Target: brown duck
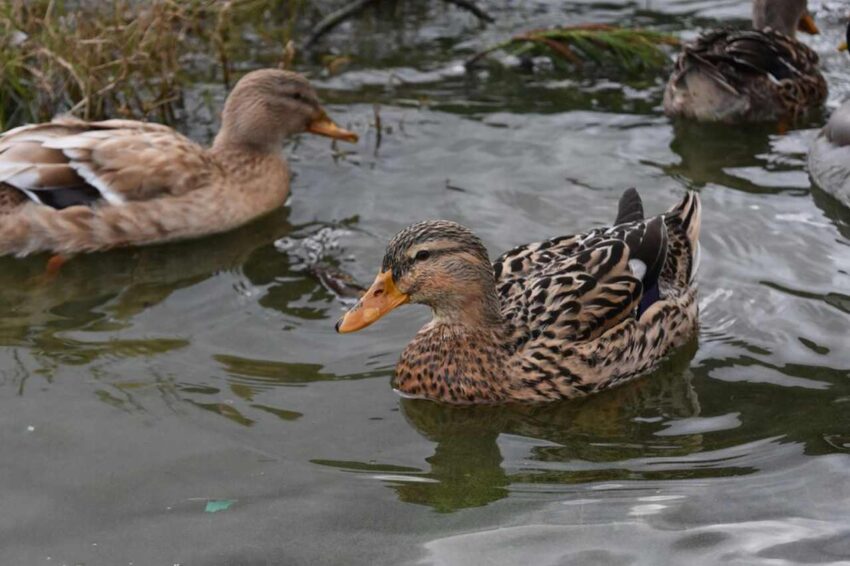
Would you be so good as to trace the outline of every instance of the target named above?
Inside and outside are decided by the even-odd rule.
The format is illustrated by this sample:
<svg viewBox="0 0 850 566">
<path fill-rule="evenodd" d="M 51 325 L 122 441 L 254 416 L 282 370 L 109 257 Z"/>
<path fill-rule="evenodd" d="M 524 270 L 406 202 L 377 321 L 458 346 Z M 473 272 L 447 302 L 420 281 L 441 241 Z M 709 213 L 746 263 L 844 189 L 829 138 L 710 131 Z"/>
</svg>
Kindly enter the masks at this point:
<svg viewBox="0 0 850 566">
<path fill-rule="evenodd" d="M 379 276 L 358 303 L 335 326 L 340 333 L 359 331 L 400 305 L 410 302 L 428 305 L 433 310 L 433 320 L 422 328 L 402 354 L 392 383 L 405 396 L 455 403 L 495 403 L 511 401 L 546 401 L 583 396 L 612 387 L 652 370 L 669 351 L 691 339 L 697 326 L 696 275 L 699 254 L 700 204 L 696 193 L 688 193 L 682 202 L 666 213 L 645 221 L 640 197 L 634 188 L 624 192 L 615 226 L 516 247 L 491 264 L 485 246 L 472 232 L 456 223 L 441 220 L 420 222 L 404 229 L 388 244 Z"/>
<path fill-rule="evenodd" d="M 292 72 L 269 69 L 250 72 L 241 79 L 227 98 L 222 115 L 222 125 L 211 148 L 203 147 L 164 125 L 127 120 L 88 122 L 64 116 L 49 123 L 23 126 L 0 135 L 0 255 L 22 255 L 44 251 L 66 254 L 196 237 L 233 229 L 284 204 L 289 191 L 289 170 L 280 150 L 286 138 L 305 131 L 353 142 L 358 136 L 335 125 L 322 108 L 314 90 L 306 79 Z"/>
<path fill-rule="evenodd" d="M 720 29 L 706 33 L 684 48 L 677 60 L 664 94 L 664 110 L 667 115 L 705 122 L 734 123 L 768 121 L 792 121 L 811 109 L 820 106 L 827 97 L 827 84 L 818 67 L 819 57 L 814 51 L 795 38 L 795 30 L 818 34 L 818 30 L 807 9 L 807 0 L 753 0 L 753 30 Z"/>
</svg>

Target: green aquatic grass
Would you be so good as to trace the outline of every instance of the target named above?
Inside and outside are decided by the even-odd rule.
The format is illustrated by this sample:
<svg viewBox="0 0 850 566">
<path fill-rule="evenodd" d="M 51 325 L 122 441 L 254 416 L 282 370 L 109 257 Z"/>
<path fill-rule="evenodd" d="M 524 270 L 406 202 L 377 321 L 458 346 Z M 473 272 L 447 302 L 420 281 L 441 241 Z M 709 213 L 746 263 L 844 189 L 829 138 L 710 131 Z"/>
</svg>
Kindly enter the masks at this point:
<svg viewBox="0 0 850 566">
<path fill-rule="evenodd" d="M 615 65 L 629 72 L 662 68 L 667 64 L 668 58 L 663 46 L 678 46 L 680 42 L 675 36 L 653 30 L 621 28 L 600 24 L 561 27 L 522 33 L 476 54 L 467 64 L 472 65 L 494 51 L 503 50 L 513 55 L 531 57 L 543 55 L 550 56 L 557 65 L 572 68 L 581 68 L 588 63 L 599 65 Z"/>
<path fill-rule="evenodd" d="M 128 116 L 172 122 L 182 105 L 181 85 L 190 77 L 196 78 L 203 73 L 229 87 L 233 54 L 244 48 L 243 27 L 267 21 L 270 12 L 285 22 L 251 34 L 256 40 L 276 42 L 282 52 L 302 4 L 302 0 L 155 0 L 148 2 L 121 0 L 113 2 L 66 2 L 59 0 L 12 0 L 0 4 L 0 129 L 26 122 L 46 120 L 59 113 L 71 113 L 86 119 Z"/>
</svg>

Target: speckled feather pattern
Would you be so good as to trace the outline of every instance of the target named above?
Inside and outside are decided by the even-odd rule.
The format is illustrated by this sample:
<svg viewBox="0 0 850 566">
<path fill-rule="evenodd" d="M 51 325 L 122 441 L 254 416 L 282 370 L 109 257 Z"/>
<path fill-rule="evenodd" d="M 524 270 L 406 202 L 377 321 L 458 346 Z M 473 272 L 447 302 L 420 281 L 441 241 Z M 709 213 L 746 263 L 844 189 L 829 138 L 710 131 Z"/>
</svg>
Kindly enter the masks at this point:
<svg viewBox="0 0 850 566">
<path fill-rule="evenodd" d="M 658 282 L 663 296 L 638 318 L 637 309 L 644 287 L 628 265 L 651 223 L 643 220 L 520 246 L 504 254 L 493 263 L 493 278 L 501 309 L 502 324 L 479 326 L 433 320 L 421 330 L 403 352 L 394 376 L 394 387 L 406 395 L 456 403 L 495 403 L 509 401 L 548 401 L 582 396 L 612 387 L 650 371 L 666 354 L 692 337 L 697 327 L 696 287 L 692 276 L 700 224 L 699 198 L 692 192 L 677 206 L 663 216 L 665 256 Z M 390 246 L 384 268 L 392 265 L 394 252 L 421 240 L 411 231 Z M 483 245 L 474 237 L 473 246 Z"/>
<path fill-rule="evenodd" d="M 823 104 L 827 95 L 827 84 L 818 67 L 820 58 L 813 50 L 794 38 L 768 28 L 763 30 L 741 30 L 721 29 L 704 34 L 691 44 L 685 46 L 678 58 L 664 94 L 665 111 L 668 115 L 708 121 L 741 122 L 795 120 L 809 110 Z"/>
</svg>

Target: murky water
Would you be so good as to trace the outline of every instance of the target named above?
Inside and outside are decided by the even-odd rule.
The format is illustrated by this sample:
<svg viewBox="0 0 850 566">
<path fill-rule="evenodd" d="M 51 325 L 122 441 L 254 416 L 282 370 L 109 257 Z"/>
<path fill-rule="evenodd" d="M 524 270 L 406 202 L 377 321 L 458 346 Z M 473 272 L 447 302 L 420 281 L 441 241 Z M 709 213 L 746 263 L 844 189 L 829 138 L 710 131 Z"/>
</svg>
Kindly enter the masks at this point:
<svg viewBox="0 0 850 566">
<path fill-rule="evenodd" d="M 513 30 L 561 22 L 606 21 L 660 26 L 672 30 L 747 18 L 746 1 L 491 2 L 499 23 L 485 29 L 453 9 L 409 3 L 391 18 L 367 17 L 352 27 L 358 38 L 355 61 L 344 74 L 318 81 L 333 115 L 363 134 L 358 146 L 332 148 L 323 140 L 304 137 L 288 149 L 296 176 L 288 207 L 237 232 L 195 242 L 76 258 L 51 285 L 38 280 L 45 258 L 0 261 L 0 476 L 0 563 L 113 565 L 444 564 L 850 564 L 850 213 L 811 186 L 803 164 L 813 129 L 790 132 L 674 126 L 660 114 L 662 78 L 530 76 L 495 70 L 469 77 L 456 71 L 464 56 Z M 307 273 L 317 260 L 370 281 L 388 239 L 402 226 L 429 216 L 457 220 L 480 233 L 494 255 L 516 244 L 611 222 L 622 188 L 638 186 L 649 211 L 662 211 L 689 189 L 699 190 L 704 206 L 700 336 L 652 376 L 589 399 L 533 408 L 455 408 L 397 398 L 388 382 L 400 349 L 429 316 L 423 308 L 404 308 L 364 332 L 341 338 L 332 328 L 344 305 Z M 842 32 L 841 1 L 815 5 L 825 34 L 811 41 L 825 56 L 834 104 L 850 92 L 846 59 L 831 51 Z M 327 41 L 342 52 L 352 51 L 344 29 Z M 189 131 L 202 140 L 210 131 L 200 115 Z M 380 143 L 372 102 L 380 102 Z"/>
</svg>

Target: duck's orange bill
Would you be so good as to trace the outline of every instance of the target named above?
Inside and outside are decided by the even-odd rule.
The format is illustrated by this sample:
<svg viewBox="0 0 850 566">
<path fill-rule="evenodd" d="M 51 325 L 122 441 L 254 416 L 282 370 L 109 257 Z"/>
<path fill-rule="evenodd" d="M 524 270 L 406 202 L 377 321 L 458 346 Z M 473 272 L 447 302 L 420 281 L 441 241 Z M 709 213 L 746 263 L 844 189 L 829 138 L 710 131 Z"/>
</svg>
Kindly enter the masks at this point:
<svg viewBox="0 0 850 566">
<path fill-rule="evenodd" d="M 809 34 L 816 35 L 820 33 L 819 29 L 816 24 L 811 14 L 807 10 L 799 21 L 798 26 L 798 30 Z"/>
<path fill-rule="evenodd" d="M 340 333 L 350 333 L 365 328 L 397 307 L 408 302 L 410 297 L 397 289 L 392 277 L 392 272 L 389 270 L 378 274 L 372 285 L 358 303 L 343 316 L 336 324 L 336 330 Z"/>
<path fill-rule="evenodd" d="M 322 113 L 308 125 L 307 130 L 312 133 L 354 143 L 358 141 L 358 137 L 355 133 L 340 127 L 331 120 L 323 110 Z"/>
</svg>

